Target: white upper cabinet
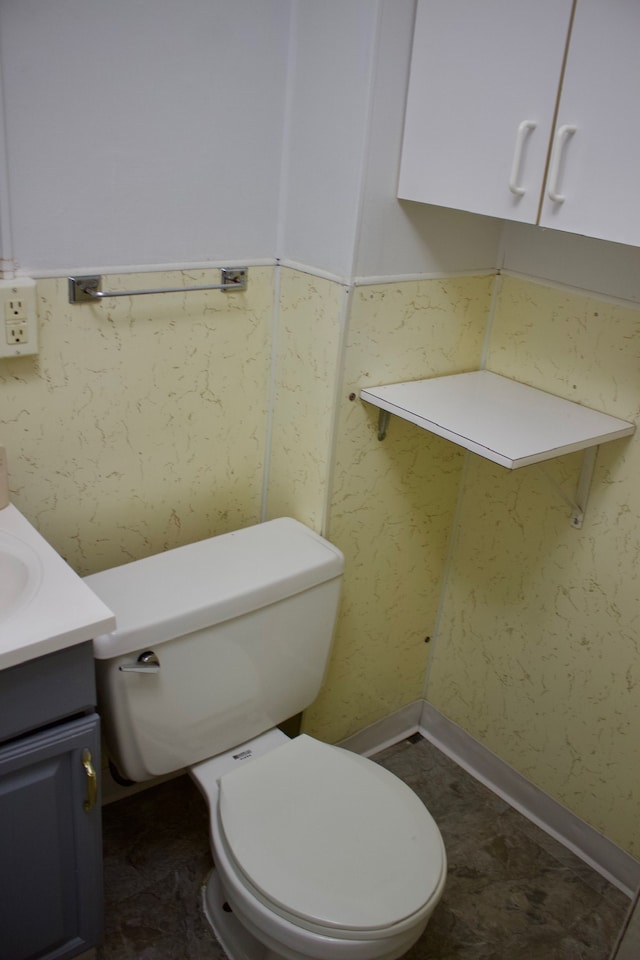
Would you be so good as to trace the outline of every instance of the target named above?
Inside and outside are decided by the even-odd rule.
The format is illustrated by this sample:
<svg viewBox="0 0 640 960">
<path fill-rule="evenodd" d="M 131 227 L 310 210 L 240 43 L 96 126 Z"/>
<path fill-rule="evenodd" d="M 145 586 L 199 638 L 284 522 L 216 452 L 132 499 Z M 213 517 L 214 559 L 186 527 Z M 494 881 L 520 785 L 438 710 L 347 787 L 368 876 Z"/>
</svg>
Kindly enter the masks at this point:
<svg viewBox="0 0 640 960">
<path fill-rule="evenodd" d="M 525 222 L 536 222 L 551 133 L 573 0 L 418 0 L 399 186 L 399 197 Z"/>
<path fill-rule="evenodd" d="M 640 2 L 636 0 L 519 0 L 418 0 L 398 197 L 421 201 L 640 246 L 640 192 L 636 184 L 640 162 L 640 136 L 636 119 L 640 85 L 640 59 L 636 53 L 640 29 Z"/>
<path fill-rule="evenodd" d="M 551 160 L 539 223 L 544 226 L 608 240 L 640 246 L 640 54 L 640 2 L 636 0 L 577 0 L 575 15 L 557 116 Z"/>
</svg>

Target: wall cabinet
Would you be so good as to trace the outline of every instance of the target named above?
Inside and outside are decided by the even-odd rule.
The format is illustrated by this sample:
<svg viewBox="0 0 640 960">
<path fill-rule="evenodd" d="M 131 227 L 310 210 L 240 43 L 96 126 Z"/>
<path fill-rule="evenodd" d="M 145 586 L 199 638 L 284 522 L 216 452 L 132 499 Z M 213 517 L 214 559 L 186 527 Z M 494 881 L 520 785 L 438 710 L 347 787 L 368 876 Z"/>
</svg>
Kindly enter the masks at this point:
<svg viewBox="0 0 640 960">
<path fill-rule="evenodd" d="M 400 197 L 640 246 L 640 193 L 636 185 L 640 156 L 640 133 L 634 119 L 640 86 L 640 61 L 636 50 L 640 27 L 640 4 L 630 0 L 539 0 L 419 0 L 417 13 L 398 193 Z"/>
<path fill-rule="evenodd" d="M 81 954 L 99 942 L 103 928 L 101 824 L 97 777 L 100 769 L 99 719 L 96 713 L 92 648 L 89 642 L 4 670 L 0 677 L 0 960 L 64 960 Z"/>
</svg>

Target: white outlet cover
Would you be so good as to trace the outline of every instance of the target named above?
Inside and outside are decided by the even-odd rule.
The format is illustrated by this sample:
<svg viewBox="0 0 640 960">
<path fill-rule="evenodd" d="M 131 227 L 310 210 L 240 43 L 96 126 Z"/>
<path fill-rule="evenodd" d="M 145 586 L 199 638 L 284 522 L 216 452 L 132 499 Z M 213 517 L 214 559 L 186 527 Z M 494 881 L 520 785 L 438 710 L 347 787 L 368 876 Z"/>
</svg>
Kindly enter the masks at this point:
<svg viewBox="0 0 640 960">
<path fill-rule="evenodd" d="M 0 358 L 17 357 L 36 354 L 38 350 L 38 326 L 37 315 L 36 282 L 30 278 L 18 278 L 11 280 L 0 280 L 0 318 L 4 318 L 4 326 L 0 321 Z M 24 341 L 16 342 L 13 331 L 16 326 L 24 327 L 25 337 Z M 20 304 L 17 314 L 15 308 L 16 303 Z"/>
</svg>

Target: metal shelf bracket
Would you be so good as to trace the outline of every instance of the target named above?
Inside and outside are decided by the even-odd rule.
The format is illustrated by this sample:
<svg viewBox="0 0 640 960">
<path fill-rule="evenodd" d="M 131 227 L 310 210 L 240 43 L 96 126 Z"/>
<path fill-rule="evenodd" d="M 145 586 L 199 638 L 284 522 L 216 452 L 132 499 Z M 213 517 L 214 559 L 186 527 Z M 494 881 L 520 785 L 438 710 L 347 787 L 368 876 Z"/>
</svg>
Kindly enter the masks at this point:
<svg viewBox="0 0 640 960">
<path fill-rule="evenodd" d="M 383 441 L 385 439 L 390 417 L 390 412 L 381 408 L 380 407 L 378 421 L 378 432 L 377 436 L 379 441 Z"/>
<path fill-rule="evenodd" d="M 575 529 L 580 529 L 583 525 L 591 488 L 597 454 L 599 446 L 595 445 L 584 449 L 581 469 L 574 498 L 568 496 L 560 487 L 547 473 L 542 464 L 538 464 L 545 478 L 571 509 L 570 524 Z"/>
<path fill-rule="evenodd" d="M 571 524 L 573 528 L 578 529 L 582 527 L 590 493 L 597 454 L 599 448 L 597 445 L 585 449 L 583 453 L 583 458 L 580 476 L 578 482 L 576 497 L 576 501 L 571 518 Z"/>
<path fill-rule="evenodd" d="M 597 454 L 599 446 L 595 445 L 584 449 L 580 475 L 578 481 L 575 498 L 568 497 L 558 485 L 546 472 L 542 464 L 537 464 L 547 480 L 556 490 L 565 502 L 570 506 L 572 511 L 570 519 L 571 526 L 575 529 L 582 528 L 590 493 Z M 378 419 L 378 431 L 377 436 L 379 441 L 383 441 L 386 436 L 391 413 L 380 407 Z"/>
</svg>

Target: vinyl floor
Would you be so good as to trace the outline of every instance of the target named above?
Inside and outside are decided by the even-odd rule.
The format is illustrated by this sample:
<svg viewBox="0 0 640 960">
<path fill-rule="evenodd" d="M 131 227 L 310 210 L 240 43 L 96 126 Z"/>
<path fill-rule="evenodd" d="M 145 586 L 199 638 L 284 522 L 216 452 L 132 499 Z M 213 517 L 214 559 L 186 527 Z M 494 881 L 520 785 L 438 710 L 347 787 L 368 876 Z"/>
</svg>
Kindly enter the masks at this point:
<svg viewBox="0 0 640 960">
<path fill-rule="evenodd" d="M 630 904 L 627 897 L 420 737 L 405 740 L 373 758 L 409 784 L 425 802 L 442 831 L 448 858 L 448 877 L 445 892 L 420 940 L 406 956 L 407 960 L 608 960 Z M 211 866 L 208 814 L 204 800 L 188 777 L 183 776 L 105 806 L 103 820 L 105 868 L 106 932 L 97 960 L 224 960 L 225 956 L 207 925 L 200 906 L 200 887 Z"/>
</svg>

